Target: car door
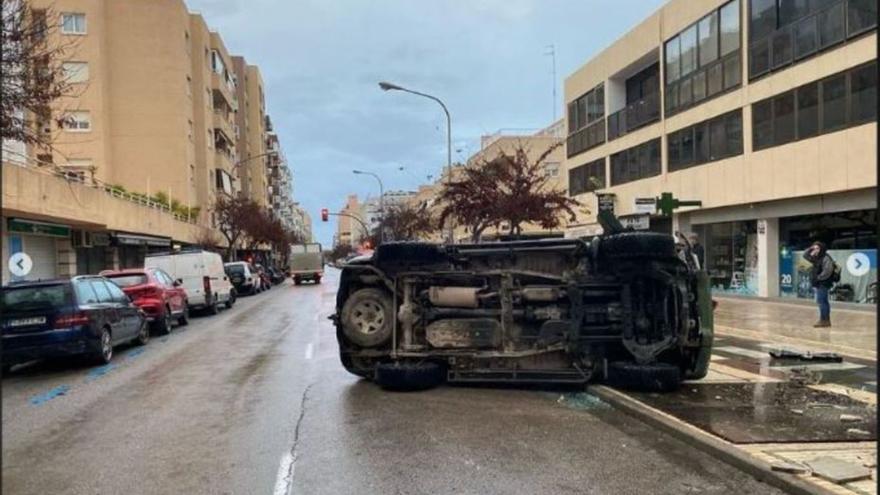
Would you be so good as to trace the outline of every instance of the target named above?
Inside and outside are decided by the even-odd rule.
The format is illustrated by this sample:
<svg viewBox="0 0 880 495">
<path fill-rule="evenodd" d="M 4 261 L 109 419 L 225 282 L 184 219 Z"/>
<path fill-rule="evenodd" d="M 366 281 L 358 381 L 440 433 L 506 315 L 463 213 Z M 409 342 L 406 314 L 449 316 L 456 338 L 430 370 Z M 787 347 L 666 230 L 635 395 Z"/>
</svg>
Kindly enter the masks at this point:
<svg viewBox="0 0 880 495">
<path fill-rule="evenodd" d="M 120 288 L 111 282 L 104 281 L 108 288 L 114 301 L 117 305 L 117 309 L 125 327 L 126 336 L 132 338 L 136 337 L 140 329 L 141 321 L 140 311 L 131 300 Z"/>
<path fill-rule="evenodd" d="M 115 301 L 107 284 L 100 279 L 93 279 L 88 280 L 98 299 L 98 303 L 96 307 L 104 323 L 110 326 L 113 344 L 123 341 L 127 338 L 127 329 L 123 318 L 119 310 L 119 303 Z"/>
</svg>

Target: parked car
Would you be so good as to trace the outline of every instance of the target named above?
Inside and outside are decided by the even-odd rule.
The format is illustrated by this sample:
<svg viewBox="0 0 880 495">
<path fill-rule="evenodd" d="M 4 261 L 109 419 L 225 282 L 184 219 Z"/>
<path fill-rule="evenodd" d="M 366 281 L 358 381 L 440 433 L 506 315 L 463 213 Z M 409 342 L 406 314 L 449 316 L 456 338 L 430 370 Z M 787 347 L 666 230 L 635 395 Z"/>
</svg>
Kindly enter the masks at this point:
<svg viewBox="0 0 880 495">
<path fill-rule="evenodd" d="M 186 292 L 181 286 L 182 280 L 175 280 L 161 269 L 152 268 L 130 269 L 115 271 L 110 270 L 99 273 L 119 286 L 145 314 L 148 322 L 160 333 L 167 334 L 171 332 L 175 319 L 181 326 L 189 324 L 189 310 Z"/>
<path fill-rule="evenodd" d="M 151 336 L 144 314 L 118 286 L 101 276 L 78 276 L 73 278 L 31 282 L 17 282 L 0 288 L 0 319 L 2 331 L 2 365 L 4 374 L 14 365 L 32 360 L 75 355 L 87 355 L 97 363 L 104 364 L 111 362 L 114 346 L 131 341 L 144 346 Z"/>
<path fill-rule="evenodd" d="M 250 270 L 254 275 L 256 279 L 257 283 L 257 288 L 256 293 L 260 293 L 266 290 L 267 288 L 262 276 L 260 275 L 259 270 L 255 264 L 249 263 Z"/>
<path fill-rule="evenodd" d="M 269 290 L 272 286 L 271 278 L 267 270 L 263 265 L 259 264 L 254 264 L 261 280 L 263 290 Z"/>
<path fill-rule="evenodd" d="M 506 382 L 583 383 L 598 379 L 620 387 L 664 391 L 675 389 L 683 379 L 698 379 L 706 376 L 713 339 L 713 315 L 707 274 L 695 265 L 687 244 L 676 245 L 671 235 L 623 230 L 622 225 L 603 219 L 606 234 L 592 239 L 563 239 L 447 245 L 423 243 L 390 243 L 379 246 L 373 256 L 353 259 L 342 268 L 335 315 L 341 362 L 349 372 L 373 380 L 385 388 L 426 388 L 445 382 Z"/>
<path fill-rule="evenodd" d="M 218 314 L 220 305 L 231 308 L 236 299 L 236 292 L 225 271 L 222 259 L 219 254 L 202 250 L 185 250 L 181 251 L 148 254 L 145 258 L 145 268 L 159 268 L 175 279 L 179 279 L 187 297 L 188 304 L 190 309 L 205 309 L 211 314 Z"/>
<path fill-rule="evenodd" d="M 271 282 L 275 285 L 282 283 L 286 279 L 286 275 L 281 270 L 273 266 L 269 266 L 268 270 Z"/>
<path fill-rule="evenodd" d="M 224 268 L 235 289 L 237 294 L 256 294 L 261 285 L 261 281 L 257 273 L 253 269 L 252 265 L 246 262 L 232 262 L 224 264 Z"/>
<path fill-rule="evenodd" d="M 323 273 L 324 264 L 323 251 L 320 243 L 310 243 L 306 244 L 292 245 L 290 249 L 291 253 L 289 262 L 291 275 L 296 285 L 300 285 L 305 280 L 310 280 L 317 284 L 320 284 Z"/>
</svg>

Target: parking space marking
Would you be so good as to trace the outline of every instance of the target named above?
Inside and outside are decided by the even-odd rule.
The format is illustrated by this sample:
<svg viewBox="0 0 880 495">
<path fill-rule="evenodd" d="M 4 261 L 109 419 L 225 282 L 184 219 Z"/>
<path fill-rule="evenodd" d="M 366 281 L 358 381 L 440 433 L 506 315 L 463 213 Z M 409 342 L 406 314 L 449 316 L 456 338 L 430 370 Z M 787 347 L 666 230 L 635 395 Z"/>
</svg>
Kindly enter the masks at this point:
<svg viewBox="0 0 880 495">
<path fill-rule="evenodd" d="M 61 385 L 52 389 L 47 392 L 33 396 L 30 400 L 32 405 L 40 405 L 57 397 L 65 395 L 71 388 L 67 385 Z"/>
<path fill-rule="evenodd" d="M 93 369 L 89 371 L 85 380 L 87 383 L 95 380 L 105 375 L 117 367 L 115 364 L 108 364 Z"/>
<path fill-rule="evenodd" d="M 305 355 L 305 359 L 308 360 L 312 359 L 313 355 L 313 352 L 314 348 L 312 343 L 309 343 L 306 348 Z"/>
</svg>

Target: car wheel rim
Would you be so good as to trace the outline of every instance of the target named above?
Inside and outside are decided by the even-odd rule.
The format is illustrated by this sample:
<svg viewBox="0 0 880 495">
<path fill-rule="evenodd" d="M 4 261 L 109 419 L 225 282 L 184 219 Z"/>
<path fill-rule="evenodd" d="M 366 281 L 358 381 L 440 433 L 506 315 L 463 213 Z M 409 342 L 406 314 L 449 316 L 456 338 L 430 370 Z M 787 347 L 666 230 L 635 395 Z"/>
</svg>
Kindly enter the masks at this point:
<svg viewBox="0 0 880 495">
<path fill-rule="evenodd" d="M 352 321 L 361 333 L 366 334 L 374 334 L 384 325 L 384 312 L 381 305 L 374 301 L 362 301 L 353 308 L 352 317 Z"/>
<path fill-rule="evenodd" d="M 102 356 L 105 361 L 109 361 L 112 357 L 112 350 L 111 337 L 109 332 L 105 331 L 102 335 L 101 340 L 101 348 Z"/>
<path fill-rule="evenodd" d="M 172 326 L 172 322 L 171 315 L 169 310 L 166 310 L 165 317 L 164 316 L 166 331 L 170 331 Z"/>
</svg>

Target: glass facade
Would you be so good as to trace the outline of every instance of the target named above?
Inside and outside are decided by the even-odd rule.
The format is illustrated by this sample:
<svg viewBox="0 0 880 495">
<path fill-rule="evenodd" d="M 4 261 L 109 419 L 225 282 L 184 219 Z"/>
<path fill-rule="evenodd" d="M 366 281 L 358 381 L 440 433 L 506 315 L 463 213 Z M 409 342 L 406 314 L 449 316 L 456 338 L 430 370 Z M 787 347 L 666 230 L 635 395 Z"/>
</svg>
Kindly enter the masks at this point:
<svg viewBox="0 0 880 495">
<path fill-rule="evenodd" d="M 698 235 L 705 250 L 705 268 L 708 273 L 713 292 L 752 295 L 758 295 L 758 276 L 757 221 L 751 220 L 699 225 L 694 227 L 694 232 Z"/>
</svg>

